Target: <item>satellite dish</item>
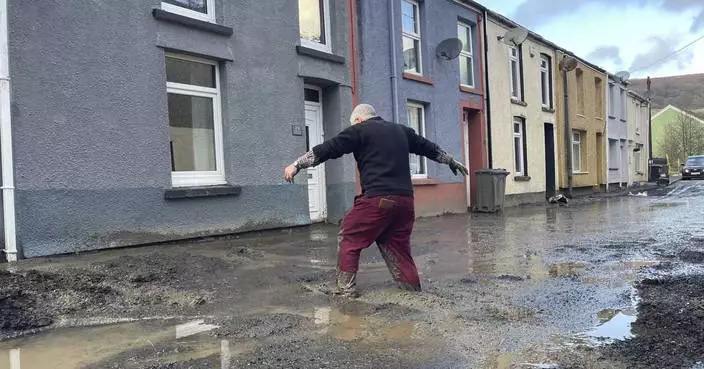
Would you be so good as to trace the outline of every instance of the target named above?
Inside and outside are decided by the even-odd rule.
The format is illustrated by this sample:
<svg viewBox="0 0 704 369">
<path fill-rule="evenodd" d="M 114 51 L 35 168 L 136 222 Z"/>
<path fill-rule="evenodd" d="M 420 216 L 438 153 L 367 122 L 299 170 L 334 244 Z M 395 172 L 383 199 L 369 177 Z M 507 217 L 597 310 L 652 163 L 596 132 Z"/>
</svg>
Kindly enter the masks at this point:
<svg viewBox="0 0 704 369">
<path fill-rule="evenodd" d="M 528 35 L 528 31 L 524 28 L 517 27 L 505 32 L 504 36 L 500 36 L 497 38 L 505 44 L 511 46 L 517 46 L 523 43 L 527 39 Z"/>
<path fill-rule="evenodd" d="M 627 81 L 630 77 L 630 73 L 626 71 L 622 71 L 617 73 L 614 76 L 623 82 Z"/>
<path fill-rule="evenodd" d="M 439 43 L 436 48 L 436 53 L 439 58 L 446 60 L 452 60 L 458 57 L 463 47 L 463 42 L 458 38 L 449 38 Z"/>
<path fill-rule="evenodd" d="M 578 64 L 577 59 L 571 56 L 565 56 L 561 61 L 559 66 L 561 70 L 569 72 L 570 71 L 574 70 L 577 66 Z"/>
</svg>

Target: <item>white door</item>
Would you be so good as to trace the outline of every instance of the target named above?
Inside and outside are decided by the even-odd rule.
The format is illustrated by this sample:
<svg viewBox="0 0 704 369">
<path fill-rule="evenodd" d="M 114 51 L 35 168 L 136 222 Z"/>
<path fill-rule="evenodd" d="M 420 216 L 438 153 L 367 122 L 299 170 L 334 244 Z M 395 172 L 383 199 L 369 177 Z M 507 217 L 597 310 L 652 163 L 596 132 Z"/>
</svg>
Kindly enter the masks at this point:
<svg viewBox="0 0 704 369">
<path fill-rule="evenodd" d="M 325 187 L 326 189 L 325 176 L 325 168 L 323 164 L 316 167 L 307 169 L 306 172 L 308 188 L 310 217 L 313 222 L 321 222 L 325 221 L 327 216 Z M 305 112 L 307 143 L 307 151 L 324 141 L 324 137 L 322 119 L 322 109 L 319 103 L 305 101 Z"/>
</svg>

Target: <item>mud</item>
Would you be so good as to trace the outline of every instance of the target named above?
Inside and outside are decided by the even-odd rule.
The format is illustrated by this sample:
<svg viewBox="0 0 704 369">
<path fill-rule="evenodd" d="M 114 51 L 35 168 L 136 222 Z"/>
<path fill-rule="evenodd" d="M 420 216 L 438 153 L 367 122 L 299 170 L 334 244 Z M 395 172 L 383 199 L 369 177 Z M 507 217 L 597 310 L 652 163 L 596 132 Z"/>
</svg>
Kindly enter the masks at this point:
<svg viewBox="0 0 704 369">
<path fill-rule="evenodd" d="M 645 196 L 607 199 L 575 206 L 510 208 L 502 214 L 475 214 L 419 219 L 413 236 L 414 253 L 425 291 L 418 294 L 396 290 L 379 250 L 373 247 L 364 251 L 357 284 L 363 295 L 353 302 L 322 293 L 319 287 L 334 279 L 337 227 L 327 225 L 188 243 L 110 251 L 73 256 L 23 261 L 10 267 L 0 265 L 0 368 L 38 367 L 85 368 L 304 368 L 338 367 L 363 368 L 608 368 L 673 367 L 665 362 L 673 352 L 677 364 L 687 366 L 703 360 L 701 330 L 704 275 L 701 238 L 704 185 L 695 182 L 658 190 Z"/>
</svg>

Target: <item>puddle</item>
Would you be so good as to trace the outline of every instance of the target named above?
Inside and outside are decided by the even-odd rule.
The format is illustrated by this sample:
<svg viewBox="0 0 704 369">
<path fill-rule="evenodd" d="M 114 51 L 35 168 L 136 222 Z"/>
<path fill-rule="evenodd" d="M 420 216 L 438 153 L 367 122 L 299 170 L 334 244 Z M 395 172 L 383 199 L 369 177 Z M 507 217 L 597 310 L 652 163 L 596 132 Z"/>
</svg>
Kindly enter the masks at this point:
<svg viewBox="0 0 704 369">
<path fill-rule="evenodd" d="M 585 264 L 580 262 L 567 262 L 563 263 L 554 264 L 550 265 L 548 271 L 549 275 L 554 278 L 563 277 L 574 277 L 580 275 L 581 270 L 585 268 Z"/>
<path fill-rule="evenodd" d="M 0 369 L 20 369 L 57 368 L 68 369 L 112 367 L 136 367 L 127 362 L 135 360 L 135 354 L 140 362 L 133 365 L 160 364 L 219 356 L 220 364 L 228 366 L 233 354 L 242 351 L 225 340 L 218 340 L 206 334 L 218 326 L 205 324 L 201 319 L 187 322 L 163 321 L 137 322 L 86 328 L 64 328 L 0 343 Z M 122 353 L 132 352 L 126 358 L 122 358 Z"/>
<path fill-rule="evenodd" d="M 313 317 L 315 325 L 319 328 L 319 332 L 343 341 L 361 341 L 365 343 L 375 343 L 389 341 L 399 345 L 410 344 L 419 337 L 416 336 L 417 330 L 415 324 L 407 321 L 395 323 L 374 315 L 374 306 L 361 302 L 353 301 L 338 308 L 322 307 L 314 308 Z"/>
<path fill-rule="evenodd" d="M 593 339 L 602 340 L 624 340 L 632 338 L 633 336 L 631 328 L 631 324 L 635 322 L 637 318 L 635 315 L 628 312 L 608 309 L 599 313 L 598 316 L 604 322 L 585 334 L 586 336 Z"/>
</svg>

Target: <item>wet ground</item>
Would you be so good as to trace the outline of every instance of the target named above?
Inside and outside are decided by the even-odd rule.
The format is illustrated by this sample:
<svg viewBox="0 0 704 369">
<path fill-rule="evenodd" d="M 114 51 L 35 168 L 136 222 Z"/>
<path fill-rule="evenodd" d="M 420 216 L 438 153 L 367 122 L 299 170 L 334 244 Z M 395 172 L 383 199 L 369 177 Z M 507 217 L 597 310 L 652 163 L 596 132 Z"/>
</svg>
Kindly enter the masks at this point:
<svg viewBox="0 0 704 369">
<path fill-rule="evenodd" d="M 461 215 L 419 220 L 414 235 L 414 252 L 423 282 L 424 293 L 408 293 L 395 290 L 378 249 L 365 250 L 358 282 L 363 294 L 358 300 L 340 300 L 320 292 L 318 286 L 334 276 L 337 229 L 329 225 L 189 243 L 108 251 L 77 256 L 31 260 L 0 268 L 0 369 L 39 368 L 488 368 L 698 368 L 704 358 L 704 242 L 704 182 L 683 182 L 645 194 L 574 205 L 509 209 L 502 215 Z"/>
</svg>

